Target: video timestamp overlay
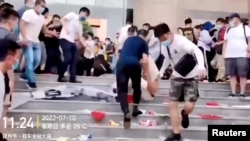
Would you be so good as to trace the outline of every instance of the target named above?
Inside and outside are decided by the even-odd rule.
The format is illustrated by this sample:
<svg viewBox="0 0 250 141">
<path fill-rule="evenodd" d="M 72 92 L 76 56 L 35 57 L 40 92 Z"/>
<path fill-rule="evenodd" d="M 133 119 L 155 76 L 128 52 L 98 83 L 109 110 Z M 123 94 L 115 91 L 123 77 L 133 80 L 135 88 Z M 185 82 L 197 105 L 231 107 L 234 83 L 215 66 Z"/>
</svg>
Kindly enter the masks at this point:
<svg viewBox="0 0 250 141">
<path fill-rule="evenodd" d="M 208 125 L 208 141 L 215 141 L 217 139 L 237 139 L 250 140 L 250 125 Z"/>
</svg>

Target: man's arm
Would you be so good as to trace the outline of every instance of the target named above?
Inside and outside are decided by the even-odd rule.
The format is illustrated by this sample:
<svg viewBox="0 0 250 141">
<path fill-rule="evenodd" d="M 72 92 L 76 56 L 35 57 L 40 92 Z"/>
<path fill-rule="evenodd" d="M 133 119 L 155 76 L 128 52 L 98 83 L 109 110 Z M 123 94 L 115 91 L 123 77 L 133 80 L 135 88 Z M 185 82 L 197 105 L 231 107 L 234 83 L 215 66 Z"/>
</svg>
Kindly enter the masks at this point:
<svg viewBox="0 0 250 141">
<path fill-rule="evenodd" d="M 250 53 L 250 28 L 247 26 L 243 27 L 245 28 L 246 35 L 248 43 L 248 53 Z"/>
<path fill-rule="evenodd" d="M 59 34 L 54 30 L 49 30 L 47 26 L 45 25 L 43 25 L 42 30 L 42 34 L 43 32 L 46 37 L 51 37 L 52 36 L 57 37 Z"/>
<path fill-rule="evenodd" d="M 14 70 L 12 69 L 8 71 L 7 70 L 7 74 L 9 78 L 9 84 L 10 90 L 10 94 L 12 94 L 14 89 Z"/>
<path fill-rule="evenodd" d="M 25 11 L 20 21 L 20 25 L 19 23 L 20 27 L 20 29 L 21 35 L 24 40 L 27 40 L 26 29 L 27 24 L 31 22 L 31 18 L 29 12 L 30 11 L 26 11 L 26 13 Z"/>
<path fill-rule="evenodd" d="M 226 48 L 227 48 L 227 44 L 228 32 L 230 31 L 226 31 L 224 35 L 224 38 L 222 51 L 223 58 L 225 56 Z"/>
</svg>

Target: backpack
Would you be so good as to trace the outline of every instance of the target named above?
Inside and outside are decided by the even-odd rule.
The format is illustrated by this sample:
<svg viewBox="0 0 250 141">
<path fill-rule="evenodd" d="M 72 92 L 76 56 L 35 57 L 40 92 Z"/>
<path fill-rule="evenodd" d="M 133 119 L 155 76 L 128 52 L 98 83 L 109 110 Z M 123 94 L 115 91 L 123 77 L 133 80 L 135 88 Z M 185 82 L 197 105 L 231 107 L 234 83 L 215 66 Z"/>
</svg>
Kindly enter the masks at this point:
<svg viewBox="0 0 250 141">
<path fill-rule="evenodd" d="M 194 30 L 195 29 L 191 28 L 187 27 L 189 28 L 181 28 L 183 35 L 184 36 L 191 41 L 196 44 L 197 42 L 197 41 L 194 34 Z"/>
</svg>

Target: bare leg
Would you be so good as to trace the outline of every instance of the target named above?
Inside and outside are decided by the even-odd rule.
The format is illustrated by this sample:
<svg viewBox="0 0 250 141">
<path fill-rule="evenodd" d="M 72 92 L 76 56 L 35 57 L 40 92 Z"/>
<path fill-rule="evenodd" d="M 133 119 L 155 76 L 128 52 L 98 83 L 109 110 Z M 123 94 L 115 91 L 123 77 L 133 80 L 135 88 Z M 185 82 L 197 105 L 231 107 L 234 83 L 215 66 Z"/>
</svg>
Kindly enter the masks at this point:
<svg viewBox="0 0 250 141">
<path fill-rule="evenodd" d="M 230 79 L 230 83 L 232 94 L 236 94 L 236 89 L 237 81 L 237 77 L 235 76 L 231 76 Z"/>
<path fill-rule="evenodd" d="M 241 95 L 245 94 L 246 87 L 247 83 L 247 78 L 245 77 L 240 77 L 240 94 L 243 94 Z"/>
</svg>

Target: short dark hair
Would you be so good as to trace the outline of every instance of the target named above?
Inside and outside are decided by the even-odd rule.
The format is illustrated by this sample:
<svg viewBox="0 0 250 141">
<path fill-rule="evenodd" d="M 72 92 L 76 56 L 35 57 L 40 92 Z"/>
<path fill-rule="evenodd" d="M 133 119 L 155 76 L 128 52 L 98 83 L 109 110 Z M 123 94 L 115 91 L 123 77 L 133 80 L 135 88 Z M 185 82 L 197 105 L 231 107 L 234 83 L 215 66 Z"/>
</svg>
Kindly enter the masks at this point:
<svg viewBox="0 0 250 141">
<path fill-rule="evenodd" d="M 137 27 L 136 26 L 133 26 L 129 27 L 127 32 L 132 33 L 136 32 L 137 31 Z"/>
<path fill-rule="evenodd" d="M 8 55 L 13 55 L 15 54 L 17 50 L 21 49 L 21 46 L 17 44 L 18 43 L 12 40 L 6 39 L 0 39 L 0 49 L 1 47 L 0 56 L 0 61 L 4 61 Z"/>
<path fill-rule="evenodd" d="M 215 21 L 218 22 L 225 23 L 225 19 L 223 18 L 219 18 Z"/>
<path fill-rule="evenodd" d="M 138 37 L 140 35 L 144 37 L 146 37 L 148 35 L 148 31 L 144 29 L 140 29 L 137 33 Z"/>
<path fill-rule="evenodd" d="M 46 3 L 45 0 L 36 0 L 35 3 L 35 5 L 39 5 L 43 3 Z"/>
<path fill-rule="evenodd" d="M 100 40 L 99 37 L 95 36 L 94 38 L 93 36 L 93 40 L 98 40 L 99 41 Z"/>
<path fill-rule="evenodd" d="M 86 34 L 92 38 L 94 37 L 94 34 L 91 32 L 89 32 Z"/>
<path fill-rule="evenodd" d="M 13 17 L 16 18 L 20 18 L 18 12 L 12 8 L 6 8 L 8 7 L 5 8 L 0 11 L 0 15 L 1 21 L 8 20 Z"/>
<path fill-rule="evenodd" d="M 194 28 L 196 29 L 200 29 L 201 31 L 202 27 L 202 24 L 198 24 L 200 25 L 195 25 Z"/>
<path fill-rule="evenodd" d="M 187 18 L 188 19 L 185 19 L 184 23 L 186 24 L 184 25 L 191 24 L 192 23 L 192 19 L 191 18 Z"/>
<path fill-rule="evenodd" d="M 84 34 L 82 35 L 85 40 L 89 38 L 87 34 Z"/>
<path fill-rule="evenodd" d="M 86 7 L 81 7 L 79 11 L 79 13 L 84 12 L 86 12 L 89 17 L 90 13 L 90 10 Z"/>
<path fill-rule="evenodd" d="M 229 17 L 227 17 L 229 16 L 225 17 L 225 23 L 228 24 L 229 22 Z"/>
<path fill-rule="evenodd" d="M 43 13 L 42 11 L 42 15 L 44 15 L 48 13 L 49 13 L 49 8 L 47 7 L 45 7 Z"/>
<path fill-rule="evenodd" d="M 60 19 L 61 17 L 59 15 L 55 14 L 51 17 L 53 18 L 51 19 L 58 18 Z"/>
<path fill-rule="evenodd" d="M 151 25 L 148 23 L 144 23 L 143 26 L 148 26 L 150 29 Z"/>
<path fill-rule="evenodd" d="M 159 38 L 160 37 L 165 34 L 170 32 L 170 30 L 169 26 L 165 23 L 162 23 L 154 27 L 154 33 L 155 37 Z"/>
<path fill-rule="evenodd" d="M 105 40 L 111 41 L 111 39 L 109 38 L 105 38 Z"/>
<path fill-rule="evenodd" d="M 0 5 L 0 9 L 7 8 L 14 8 L 14 5 L 13 5 L 9 3 L 3 3 Z"/>
</svg>

